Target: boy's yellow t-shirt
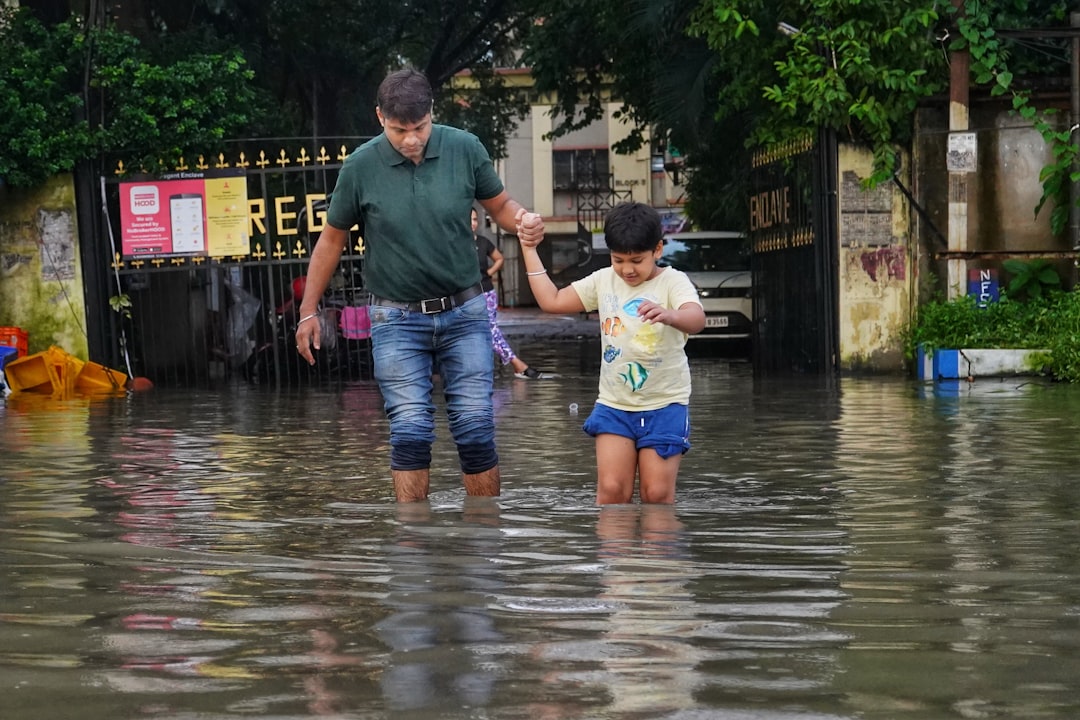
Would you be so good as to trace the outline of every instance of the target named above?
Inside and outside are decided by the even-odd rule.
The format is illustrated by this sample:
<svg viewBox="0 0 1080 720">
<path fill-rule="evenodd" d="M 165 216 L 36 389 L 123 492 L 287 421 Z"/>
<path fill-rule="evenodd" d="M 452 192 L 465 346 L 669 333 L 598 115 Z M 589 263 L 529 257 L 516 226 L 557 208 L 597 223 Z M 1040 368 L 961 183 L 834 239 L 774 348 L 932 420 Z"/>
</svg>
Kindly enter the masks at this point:
<svg viewBox="0 0 1080 720">
<path fill-rule="evenodd" d="M 602 352 L 598 402 L 614 408 L 631 411 L 655 410 L 674 403 L 688 404 L 691 388 L 689 365 L 685 352 L 687 334 L 668 325 L 647 323 L 638 318 L 637 309 L 643 300 L 650 300 L 673 310 L 688 302 L 700 303 L 696 289 L 685 274 L 673 268 L 665 268 L 655 277 L 637 286 L 629 285 L 609 266 L 571 284 L 588 312 L 597 311 L 600 319 Z"/>
</svg>

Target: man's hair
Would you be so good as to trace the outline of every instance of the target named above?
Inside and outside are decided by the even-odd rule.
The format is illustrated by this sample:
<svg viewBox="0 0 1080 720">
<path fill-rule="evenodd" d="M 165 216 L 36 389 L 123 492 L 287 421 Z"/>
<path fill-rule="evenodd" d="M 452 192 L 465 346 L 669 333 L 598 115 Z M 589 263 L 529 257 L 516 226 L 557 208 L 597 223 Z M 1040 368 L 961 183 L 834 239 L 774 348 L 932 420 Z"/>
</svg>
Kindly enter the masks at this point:
<svg viewBox="0 0 1080 720">
<path fill-rule="evenodd" d="M 624 202 L 617 205 L 606 215 L 604 226 L 606 245 L 610 251 L 629 254 L 647 252 L 652 252 L 663 239 L 661 219 L 657 211 L 649 205 L 637 202 Z"/>
<path fill-rule="evenodd" d="M 419 121 L 432 111 L 433 96 L 431 86 L 426 76 L 413 68 L 396 71 L 386 76 L 377 90 L 377 103 L 383 117 L 406 123 L 414 123 Z"/>
</svg>

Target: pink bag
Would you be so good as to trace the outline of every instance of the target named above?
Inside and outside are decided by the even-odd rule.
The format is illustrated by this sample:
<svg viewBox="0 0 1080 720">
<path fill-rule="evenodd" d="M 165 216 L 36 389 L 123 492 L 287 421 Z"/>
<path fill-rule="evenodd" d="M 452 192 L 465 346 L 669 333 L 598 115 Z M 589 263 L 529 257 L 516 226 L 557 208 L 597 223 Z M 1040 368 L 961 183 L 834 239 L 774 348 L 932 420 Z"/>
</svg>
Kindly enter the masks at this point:
<svg viewBox="0 0 1080 720">
<path fill-rule="evenodd" d="M 368 306 L 348 306 L 341 309 L 339 325 L 343 337 L 356 340 L 369 338 L 371 334 L 371 327 Z"/>
</svg>

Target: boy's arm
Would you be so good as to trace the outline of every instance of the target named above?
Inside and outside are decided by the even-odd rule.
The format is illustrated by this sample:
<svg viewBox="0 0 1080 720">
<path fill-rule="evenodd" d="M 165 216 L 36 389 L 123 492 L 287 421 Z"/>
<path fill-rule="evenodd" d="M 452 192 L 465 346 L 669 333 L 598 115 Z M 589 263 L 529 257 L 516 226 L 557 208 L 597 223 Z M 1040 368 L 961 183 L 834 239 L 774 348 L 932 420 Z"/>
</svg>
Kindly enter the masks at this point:
<svg viewBox="0 0 1080 720">
<path fill-rule="evenodd" d="M 584 312 L 585 307 L 576 291 L 570 286 L 561 289 L 557 288 L 548 275 L 534 246 L 528 246 L 522 241 L 521 248 L 528 281 L 532 292 L 540 308 L 546 312 L 555 313 Z"/>
<path fill-rule="evenodd" d="M 704 329 L 706 320 L 704 311 L 701 305 L 695 302 L 685 302 L 676 309 L 668 309 L 650 301 L 646 301 L 641 304 L 638 310 L 639 317 L 646 322 L 664 324 L 688 334 L 695 334 L 700 332 Z"/>
</svg>

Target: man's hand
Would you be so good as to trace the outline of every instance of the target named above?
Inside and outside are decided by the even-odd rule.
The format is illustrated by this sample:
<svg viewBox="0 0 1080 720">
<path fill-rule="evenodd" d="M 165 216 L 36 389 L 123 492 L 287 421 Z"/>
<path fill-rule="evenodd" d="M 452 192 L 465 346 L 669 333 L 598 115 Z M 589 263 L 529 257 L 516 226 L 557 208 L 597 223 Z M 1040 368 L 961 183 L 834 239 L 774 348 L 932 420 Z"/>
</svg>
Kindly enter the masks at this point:
<svg viewBox="0 0 1080 720">
<path fill-rule="evenodd" d="M 533 248 L 537 246 L 543 240 L 545 229 L 542 217 L 536 213 L 530 213 L 521 208 L 516 215 L 516 229 L 519 240 L 523 246 Z"/>
<path fill-rule="evenodd" d="M 320 315 L 316 312 L 302 315 L 295 334 L 297 352 L 311 365 L 315 365 L 315 360 L 311 349 L 320 350 L 321 334 Z"/>
</svg>

